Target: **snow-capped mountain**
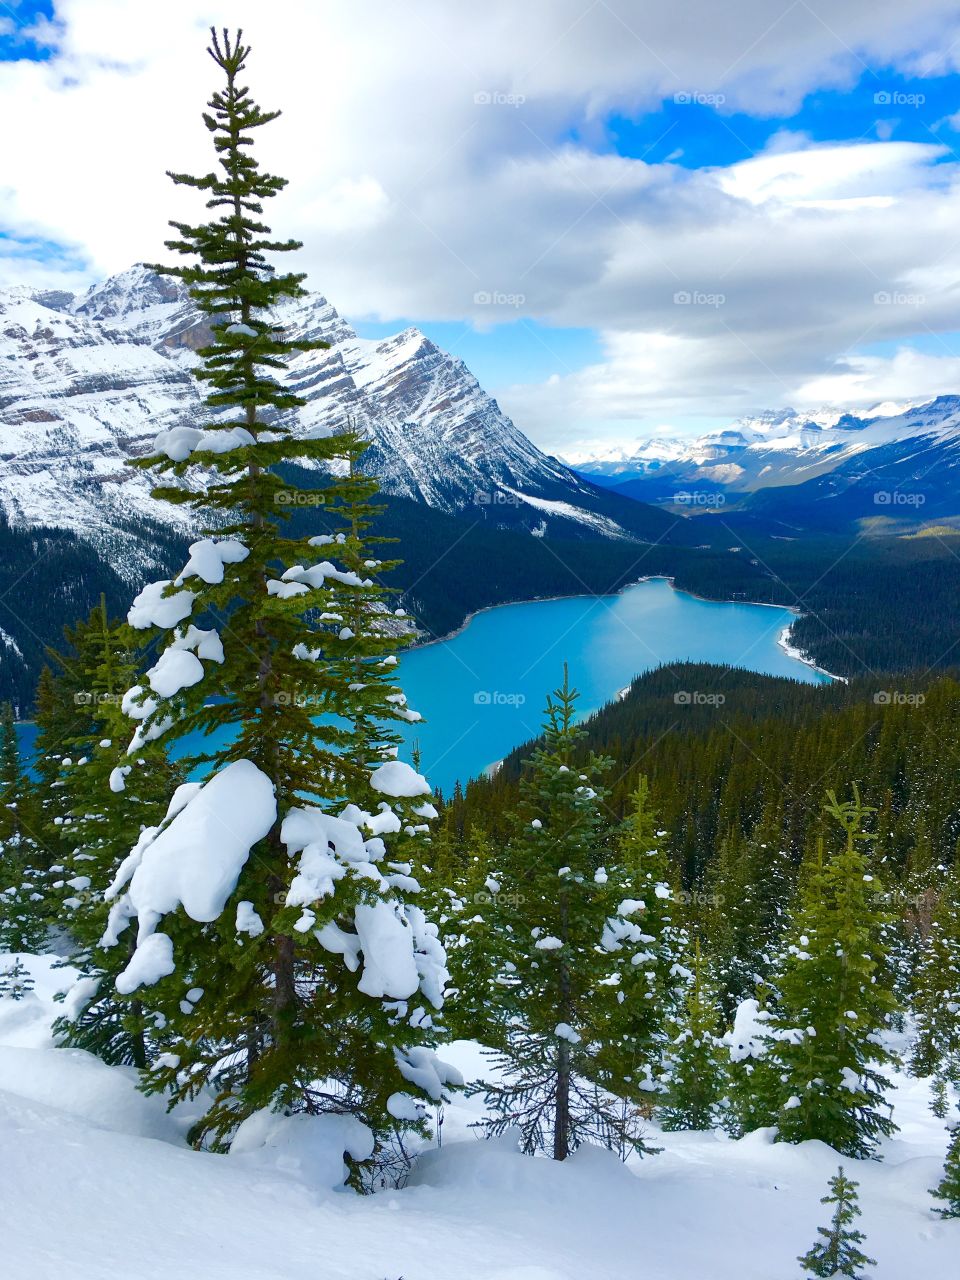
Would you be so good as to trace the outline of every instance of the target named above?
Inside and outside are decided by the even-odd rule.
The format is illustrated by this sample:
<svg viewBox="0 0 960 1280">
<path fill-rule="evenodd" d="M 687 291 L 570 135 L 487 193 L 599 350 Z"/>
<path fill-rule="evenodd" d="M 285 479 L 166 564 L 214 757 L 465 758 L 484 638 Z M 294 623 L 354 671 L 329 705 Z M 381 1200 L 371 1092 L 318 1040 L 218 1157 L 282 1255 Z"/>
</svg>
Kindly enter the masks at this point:
<svg viewBox="0 0 960 1280">
<path fill-rule="evenodd" d="M 139 574 L 141 556 L 133 530 L 149 520 L 173 528 L 187 515 L 150 499 L 148 477 L 124 465 L 129 457 L 149 452 L 159 431 L 200 422 L 203 409 L 191 369 L 207 336 L 206 323 L 180 284 L 139 265 L 79 295 L 19 288 L 0 292 L 0 505 L 12 525 L 55 525 L 73 530 L 131 578 Z M 499 408 L 462 361 L 444 352 L 414 327 L 382 340 L 362 340 L 322 295 L 312 294 L 283 307 L 276 319 L 294 335 L 325 339 L 331 348 L 304 352 L 291 362 L 287 382 L 309 403 L 296 417 L 304 429 L 355 422 L 372 440 L 363 465 L 379 478 L 385 491 L 452 513 L 468 511 L 473 518 L 565 536 L 635 536 L 643 531 L 643 508 L 602 491 L 535 447 Z"/>
<path fill-rule="evenodd" d="M 926 518 L 960 514 L 960 396 L 944 396 L 916 405 L 884 404 L 861 416 L 833 409 L 801 414 L 787 408 L 740 420 L 729 427 L 691 439 L 653 439 L 624 452 L 624 456 L 581 461 L 576 469 L 598 482 L 645 501 L 669 503 L 690 492 L 719 493 L 749 509 L 774 514 L 790 508 L 795 514 L 808 503 L 842 496 L 847 500 L 851 489 L 876 504 L 869 483 L 880 493 L 922 494 L 920 500 L 898 504 L 904 509 L 888 513 Z"/>
</svg>

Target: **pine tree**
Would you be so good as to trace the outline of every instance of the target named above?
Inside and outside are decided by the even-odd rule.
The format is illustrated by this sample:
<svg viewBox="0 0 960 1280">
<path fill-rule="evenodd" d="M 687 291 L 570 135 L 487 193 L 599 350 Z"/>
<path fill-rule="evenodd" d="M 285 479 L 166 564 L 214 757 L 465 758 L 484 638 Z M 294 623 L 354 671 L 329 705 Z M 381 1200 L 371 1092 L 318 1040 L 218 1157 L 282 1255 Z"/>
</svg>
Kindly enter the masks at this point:
<svg viewBox="0 0 960 1280">
<path fill-rule="evenodd" d="M 912 1072 L 917 1076 L 940 1075 L 960 1085 L 960 864 L 955 864 L 942 890 L 921 955 L 917 973 L 914 1006 L 917 1032 L 910 1063 Z"/>
<path fill-rule="evenodd" d="M 619 829 L 613 833 L 613 865 L 630 902 L 629 923 L 623 944 L 639 944 L 620 985 L 599 1056 L 602 1063 L 608 1053 L 616 1060 L 626 1059 L 632 1066 L 628 1086 L 650 1089 L 661 1068 L 668 1041 L 668 1020 L 681 1014 L 685 998 L 684 986 L 690 972 L 683 961 L 690 942 L 682 920 L 682 907 L 671 881 L 678 879 L 667 852 L 666 832 L 661 830 L 647 778 L 642 774 L 630 799 L 631 810 Z M 626 926 L 613 924 L 610 929 L 615 938 Z"/>
<path fill-rule="evenodd" d="M 62 1043 L 90 1051 L 112 1064 L 148 1066 L 147 1030 L 141 1000 L 116 992 L 115 980 L 131 958 L 137 940 L 130 929 L 122 947 L 100 945 L 109 917 L 104 895 L 130 851 L 131 835 L 162 823 L 172 790 L 183 781 L 182 770 L 167 761 L 161 742 L 151 741 L 130 756 L 126 752 L 130 724 L 121 707 L 122 696 L 137 678 L 136 634 L 128 626 L 110 620 L 103 596 L 87 620 L 74 629 L 73 669 L 81 674 L 90 696 L 90 733 L 70 739 L 71 765 L 60 772 L 61 802 L 67 806 L 69 821 L 59 917 L 72 942 L 70 960 L 82 977 L 68 1000 L 70 1015 L 59 1020 L 55 1028 Z"/>
<path fill-rule="evenodd" d="M 0 970 L 0 999 L 8 999 L 18 1002 L 34 990 L 34 982 L 29 970 L 24 964 L 20 956 L 16 956 L 13 963 Z"/>
<path fill-rule="evenodd" d="M 789 907 L 795 891 L 796 876 L 781 836 L 781 821 L 775 804 L 770 804 L 749 836 L 733 826 L 722 839 L 718 856 L 709 871 L 709 908 L 706 921 L 706 932 L 719 981 L 725 1012 L 730 1014 L 742 1000 L 750 998 L 758 983 L 768 978 L 772 964 L 782 944 Z"/>
<path fill-rule="evenodd" d="M 492 849 L 482 833 L 476 832 L 465 840 L 465 863 L 458 874 L 446 877 L 455 883 L 437 891 L 446 904 L 437 910 L 442 939 L 447 953 L 450 978 L 449 1002 L 445 1007 L 445 1019 L 451 1034 L 458 1038 L 474 1039 L 487 1046 L 496 1046 L 502 1043 L 504 1019 L 500 1001 L 501 981 L 505 959 L 503 952 L 504 939 L 496 927 L 496 917 L 500 906 L 501 884 L 494 878 Z M 445 874 L 442 865 L 437 873 Z"/>
<path fill-rule="evenodd" d="M 631 1042 L 624 1043 L 620 1006 L 642 1001 L 643 979 L 631 959 L 643 956 L 644 930 L 632 918 L 644 904 L 629 897 L 631 873 L 609 862 L 601 778 L 609 762 L 593 755 L 578 764 L 575 751 L 582 732 L 574 723 L 577 692 L 570 687 L 565 668 L 563 685 L 548 699 L 542 744 L 534 751 L 521 786 L 521 803 L 494 879 L 498 886 L 495 921 L 506 961 L 502 984 L 503 1042 L 494 1060 L 506 1082 L 481 1086 L 493 1115 L 485 1127 L 493 1135 L 517 1126 L 525 1152 L 547 1151 L 558 1161 L 589 1139 L 618 1150 L 632 1143 L 642 1149 L 636 1110 L 644 1085 Z M 626 1110 L 616 1102 L 616 1095 L 627 1100 Z"/>
<path fill-rule="evenodd" d="M 39 951 L 44 949 L 48 930 L 48 919 L 43 861 L 37 842 L 32 835 L 33 824 L 29 801 L 29 785 L 21 766 L 12 707 L 4 703 L 0 708 L 0 951 Z"/>
<path fill-rule="evenodd" d="M 771 1127 L 776 1124 L 780 1080 L 770 1052 L 771 1042 L 769 1031 L 773 1016 L 769 1004 L 773 993 L 767 985 L 759 983 L 755 995 L 740 1002 L 735 1011 L 732 1025 L 722 1038 L 729 1055 L 726 1071 L 728 1080 L 725 1120 L 731 1136 L 740 1137 L 759 1128 Z"/>
<path fill-rule="evenodd" d="M 662 1078 L 665 1091 L 665 1103 L 660 1114 L 664 1130 L 694 1129 L 701 1130 L 714 1128 L 720 1123 L 727 1083 L 726 1054 L 718 1032 L 722 1016 L 706 962 L 696 941 L 682 1011 L 672 1019 L 668 1029 L 669 1048 L 666 1056 Z"/>
<path fill-rule="evenodd" d="M 208 424 L 160 433 L 154 454 L 135 463 L 168 478 L 154 496 L 190 507 L 211 525 L 176 578 L 145 587 L 130 610 L 129 623 L 160 649 L 157 661 L 123 701 L 138 726 L 129 749 L 132 755 L 153 739 L 209 736 L 209 749 L 185 761 L 207 780 L 175 804 L 159 831 L 145 832 L 107 893 L 112 906 L 104 944 L 117 946 L 136 915 L 138 946 L 116 982 L 121 994 L 138 993 L 164 1028 L 161 1053 L 146 1084 L 184 1098 L 213 1087 L 218 1098 L 194 1133 L 195 1140 L 226 1144 L 238 1123 L 258 1108 L 352 1112 L 382 1133 L 417 1121 L 417 1098 L 439 1099 L 446 1073 L 430 1052 L 445 976 L 443 950 L 417 901 L 416 861 L 432 811 L 428 783 L 397 757 L 399 727 L 415 718 L 395 681 L 395 627 L 373 575 L 381 568 L 366 532 L 374 484 L 356 471 L 365 442 L 353 431 L 296 430 L 296 411 L 305 403 L 279 379 L 297 353 L 325 342 L 289 340 L 279 322 L 284 302 L 303 296 L 302 275 L 277 273 L 270 259 L 300 246 L 273 238 L 261 218 L 263 201 L 280 193 L 286 180 L 260 171 L 252 152 L 253 134 L 278 114 L 260 110 L 241 81 L 250 47 L 225 33 L 208 50 L 224 81 L 205 113 L 220 169 L 201 178 L 173 173 L 174 182 L 206 193 L 212 218 L 199 226 L 177 222 L 168 248 L 196 260 L 190 265 L 158 269 L 181 279 L 209 321 L 210 339 L 195 375 L 207 388 Z M 325 533 L 296 532 L 308 507 Z M 319 488 L 298 489 L 298 475 L 318 477 Z"/>
<path fill-rule="evenodd" d="M 22 778 L 13 709 L 9 703 L 1 703 L 0 708 L 0 845 L 4 844 L 20 832 L 21 824 L 17 811 L 21 788 Z"/>
<path fill-rule="evenodd" d="M 782 968 L 776 979 L 780 999 L 772 1026 L 771 1055 L 780 1076 L 779 1137 L 795 1143 L 816 1137 L 849 1157 L 871 1155 L 879 1138 L 896 1131 L 883 1095 L 890 1085 L 880 1068 L 896 1059 L 880 1040 L 896 1007 L 883 943 L 889 918 L 882 909 L 883 894 L 862 847 L 868 836 L 862 828 L 867 812 L 855 788 L 852 800 L 840 803 L 831 791 L 825 811 L 844 829 L 844 843 L 836 853 L 808 869 Z"/>
<path fill-rule="evenodd" d="M 849 1277 L 853 1280 L 870 1280 L 861 1268 L 876 1265 L 875 1260 L 866 1256 L 859 1247 L 865 1240 L 864 1234 L 851 1225 L 861 1213 L 858 1203 L 857 1190 L 859 1184 L 845 1177 L 842 1166 L 830 1181 L 828 1194 L 820 1200 L 822 1204 L 836 1206 L 829 1227 L 817 1228 L 822 1239 L 798 1259 L 806 1273 L 820 1278 Z"/>
<path fill-rule="evenodd" d="M 950 1130 L 950 1140 L 942 1180 L 931 1193 L 936 1198 L 944 1202 L 946 1207 L 935 1209 L 939 1215 L 946 1218 L 960 1218 L 960 1121 L 955 1121 Z"/>
</svg>

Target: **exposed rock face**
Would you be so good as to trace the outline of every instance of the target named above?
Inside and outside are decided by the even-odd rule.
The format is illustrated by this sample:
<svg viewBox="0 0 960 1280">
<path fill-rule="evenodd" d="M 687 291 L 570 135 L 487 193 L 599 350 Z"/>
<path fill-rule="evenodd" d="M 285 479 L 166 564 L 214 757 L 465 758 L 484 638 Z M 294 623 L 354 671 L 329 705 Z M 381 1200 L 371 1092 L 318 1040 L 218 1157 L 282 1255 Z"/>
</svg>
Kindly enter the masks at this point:
<svg viewBox="0 0 960 1280">
<path fill-rule="evenodd" d="M 150 499 L 148 477 L 123 465 L 129 457 L 148 453 L 158 432 L 179 425 L 198 425 L 205 417 L 198 387 L 191 375 L 196 350 L 209 340 L 208 324 L 179 283 L 138 266 L 95 286 L 82 296 L 17 288 L 0 293 L 0 504 L 13 524 L 66 526 L 113 558 L 117 568 L 135 580 L 140 557 L 127 545 L 132 522 L 152 519 L 175 527 L 190 516 Z M 291 363 L 287 382 L 309 402 L 295 419 L 305 430 L 323 424 L 337 428 L 352 420 L 372 441 L 363 466 L 377 476 L 385 490 L 452 512 L 469 509 L 479 517 L 543 532 L 544 521 L 573 534 L 626 536 L 610 513 L 610 501 L 559 462 L 543 454 L 519 431 L 463 364 L 413 328 L 379 341 L 360 339 L 325 298 L 313 294 L 284 306 L 276 319 L 295 336 L 328 341 L 331 348 L 304 352 Z"/>
</svg>

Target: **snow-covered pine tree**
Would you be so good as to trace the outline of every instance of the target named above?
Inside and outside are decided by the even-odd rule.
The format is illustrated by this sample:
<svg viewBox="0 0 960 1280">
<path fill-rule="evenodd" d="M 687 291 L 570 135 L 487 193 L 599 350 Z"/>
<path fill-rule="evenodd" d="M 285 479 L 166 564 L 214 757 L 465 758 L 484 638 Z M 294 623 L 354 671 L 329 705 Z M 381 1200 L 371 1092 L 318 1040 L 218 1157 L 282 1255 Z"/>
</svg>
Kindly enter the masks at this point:
<svg viewBox="0 0 960 1280">
<path fill-rule="evenodd" d="M 620 985 L 600 1057 L 602 1062 L 609 1052 L 617 1062 L 625 1059 L 632 1065 L 628 1082 L 635 1090 L 641 1080 L 647 1089 L 660 1072 L 661 1057 L 668 1043 L 667 1025 L 670 1018 L 681 1014 L 689 972 L 684 962 L 690 939 L 682 922 L 683 911 L 672 883 L 680 878 L 670 862 L 664 832 L 660 827 L 647 778 L 641 774 L 631 799 L 631 812 L 614 834 L 610 872 L 615 871 L 630 905 L 628 925 L 612 920 L 607 940 L 630 946 L 630 965 L 621 974 Z"/>
<path fill-rule="evenodd" d="M 782 1141 L 798 1142 L 816 1137 L 845 1155 L 858 1158 L 871 1155 L 879 1138 L 896 1131 L 884 1095 L 889 1085 L 881 1067 L 896 1060 L 881 1038 L 896 1007 L 883 943 L 889 919 L 883 908 L 883 894 L 863 848 L 870 835 L 863 830 L 867 810 L 854 786 L 852 799 L 840 802 L 831 791 L 824 811 L 843 828 L 844 843 L 830 858 L 808 869 L 781 968 L 774 981 L 780 996 L 771 1027 L 770 1055 L 780 1077 L 780 1104 L 777 1121 Z"/>
<path fill-rule="evenodd" d="M 37 685 L 33 769 L 34 776 L 27 800 L 31 829 L 40 848 L 44 867 L 50 870 L 52 879 L 62 875 L 64 860 L 70 848 L 69 831 L 70 822 L 69 803 L 64 789 L 63 774 L 74 763 L 68 742 L 87 737 L 92 731 L 92 699 L 84 684 L 84 679 L 74 661 L 85 640 L 85 625 L 81 622 L 65 630 L 65 647 L 60 651 L 48 650 L 49 662 L 41 670 Z"/>
<path fill-rule="evenodd" d="M 707 876 L 709 893 L 706 932 L 724 1009 L 730 1015 L 740 1002 L 752 996 L 758 983 L 768 978 L 774 958 L 781 948 L 789 909 L 795 890 L 796 876 L 782 838 L 782 817 L 775 802 L 771 802 L 750 834 L 745 834 L 734 824 L 721 841 L 719 853 Z"/>
<path fill-rule="evenodd" d="M 542 743 L 533 753 L 521 785 L 521 806 L 511 820 L 511 833 L 492 879 L 497 885 L 493 917 L 506 961 L 502 987 L 503 1041 L 493 1059 L 503 1082 L 481 1086 L 493 1116 L 484 1126 L 491 1135 L 518 1127 L 525 1152 L 546 1151 L 560 1161 L 585 1140 L 621 1150 L 633 1144 L 642 1149 L 636 1109 L 645 1083 L 629 1043 L 624 1043 L 620 1004 L 642 1000 L 642 965 L 631 960 L 644 954 L 644 930 L 632 918 L 644 905 L 632 896 L 633 877 L 610 860 L 601 780 L 609 762 L 593 755 L 578 764 L 576 747 L 583 733 L 575 724 L 576 693 L 564 668 L 564 684 L 548 699 Z"/>
<path fill-rule="evenodd" d="M 18 832 L 21 824 L 18 812 L 22 779 L 13 708 L 11 703 L 0 703 L 0 845 L 6 842 Z"/>
<path fill-rule="evenodd" d="M 941 1216 L 947 1218 L 960 1218 L 960 1120 L 956 1120 L 950 1127 L 950 1140 L 946 1157 L 943 1176 L 939 1184 L 931 1193 L 936 1199 L 944 1202 L 944 1207 L 937 1207 L 935 1211 Z"/>
<path fill-rule="evenodd" d="M 870 1280 L 861 1268 L 876 1265 L 876 1261 L 866 1256 L 859 1247 L 865 1240 L 864 1234 L 852 1225 L 860 1214 L 857 1192 L 859 1184 L 847 1178 L 841 1166 L 829 1183 L 829 1193 L 820 1200 L 823 1205 L 836 1205 L 829 1227 L 817 1228 L 821 1239 L 804 1255 L 797 1257 L 805 1273 L 828 1280 L 846 1276 L 852 1280 Z"/>
<path fill-rule="evenodd" d="M 754 995 L 740 1002 L 735 1011 L 732 1027 L 721 1037 L 729 1055 L 727 1067 L 728 1086 L 725 1118 L 728 1131 L 735 1137 L 776 1123 L 779 1082 L 777 1070 L 771 1059 L 770 1024 L 773 1016 L 768 1005 L 774 993 L 762 982 Z"/>
<path fill-rule="evenodd" d="M 0 706 L 0 951 L 39 951 L 44 949 L 48 928 L 48 914 L 45 899 L 45 875 L 42 855 L 32 833 L 35 825 L 29 801 L 29 785 L 21 765 L 12 705 L 6 703 Z"/>
<path fill-rule="evenodd" d="M 146 743 L 132 756 L 125 752 L 131 729 L 120 700 L 137 677 L 136 634 L 128 625 L 110 620 L 103 596 L 84 624 L 75 629 L 73 669 L 83 677 L 91 724 L 89 734 L 69 740 L 71 765 L 60 773 L 62 802 L 69 810 L 59 920 L 72 942 L 70 958 L 82 977 L 66 1000 L 67 1013 L 55 1026 L 61 1043 L 91 1051 L 107 1062 L 147 1067 L 148 1055 L 146 1029 L 142 1003 L 134 996 L 120 996 L 115 987 L 116 977 L 130 960 L 137 941 L 132 930 L 125 932 L 125 946 L 104 948 L 99 944 L 109 919 L 104 894 L 130 850 L 131 835 L 162 823 L 172 791 L 183 781 L 183 770 L 167 761 L 161 740 Z"/>
<path fill-rule="evenodd" d="M 664 1061 L 662 1080 L 665 1101 L 660 1112 L 662 1127 L 668 1131 L 686 1129 L 704 1130 L 717 1127 L 721 1121 L 728 1076 L 727 1067 L 728 1056 L 719 1034 L 722 1016 L 708 964 L 696 940 L 682 1008 L 668 1023 L 668 1047 Z"/>
<path fill-rule="evenodd" d="M 918 1076 L 936 1075 L 960 1085 L 960 864 L 955 864 L 942 889 L 921 955 L 916 977 L 914 1004 L 916 1035 L 911 1057 L 911 1071 Z"/>
<path fill-rule="evenodd" d="M 0 999 L 7 999 L 18 1002 L 33 991 L 35 985 L 31 974 L 20 955 L 14 957 L 12 962 L 0 968 Z"/>
<path fill-rule="evenodd" d="M 456 1038 L 474 1039 L 491 1048 L 502 1042 L 504 1020 L 500 997 L 504 975 L 504 935 L 496 926 L 502 888 L 493 875 L 493 854 L 489 842 L 480 830 L 463 839 L 464 862 L 454 875 L 447 859 L 446 886 L 435 884 L 432 891 L 437 901 L 437 917 L 447 955 L 450 978 L 449 1000 L 445 1008 L 445 1022 Z M 432 873 L 434 878 L 446 873 L 442 862 Z"/>
<path fill-rule="evenodd" d="M 206 739 L 208 748 L 188 760 L 207 780 L 178 789 L 161 829 L 144 832 L 107 892 L 112 906 L 104 943 L 123 946 L 123 930 L 137 917 L 137 948 L 116 981 L 120 994 L 138 993 L 165 1021 L 163 1052 L 146 1084 L 189 1097 L 208 1085 L 218 1097 L 193 1136 L 226 1144 L 238 1123 L 259 1108 L 354 1113 L 380 1131 L 417 1122 L 419 1098 L 440 1099 L 449 1075 L 428 1048 L 445 978 L 443 950 L 417 901 L 413 853 L 431 813 L 428 783 L 397 757 L 398 727 L 413 718 L 395 681 L 395 622 L 384 610 L 362 521 L 370 482 L 358 480 L 354 465 L 365 444 L 354 432 L 295 431 L 300 399 L 279 377 L 299 352 L 322 341 L 291 342 L 273 317 L 282 301 L 303 296 L 302 275 L 276 272 L 270 258 L 300 246 L 273 238 L 261 219 L 263 201 L 281 192 L 286 180 L 260 171 L 252 150 L 253 134 L 278 114 L 260 110 L 241 81 L 250 47 L 224 32 L 208 50 L 224 79 L 205 115 L 220 169 L 200 178 L 174 173 L 174 182 L 206 193 L 211 220 L 196 226 L 178 222 L 169 248 L 195 259 L 191 265 L 159 269 L 180 278 L 210 322 L 196 375 L 207 388 L 208 424 L 161 432 L 152 455 L 136 462 L 170 478 L 154 496 L 189 506 L 211 526 L 175 579 L 147 585 L 130 608 L 129 623 L 158 645 L 159 658 L 123 703 L 138 725 L 129 754 L 156 737 Z M 288 522 L 313 504 L 324 533 L 309 535 Z M 293 480 L 305 470 L 323 486 L 301 491 Z"/>
</svg>

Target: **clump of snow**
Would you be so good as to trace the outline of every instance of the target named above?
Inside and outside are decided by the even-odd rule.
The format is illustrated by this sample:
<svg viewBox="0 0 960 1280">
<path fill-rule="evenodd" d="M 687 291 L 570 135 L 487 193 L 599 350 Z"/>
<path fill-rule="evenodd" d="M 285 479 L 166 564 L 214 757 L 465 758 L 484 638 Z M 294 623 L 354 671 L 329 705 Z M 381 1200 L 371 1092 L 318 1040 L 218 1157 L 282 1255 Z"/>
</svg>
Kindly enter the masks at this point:
<svg viewBox="0 0 960 1280">
<path fill-rule="evenodd" d="M 218 454 L 224 454 L 256 443 L 255 437 L 246 428 L 236 427 L 225 430 L 206 430 L 184 426 L 178 426 L 159 433 L 154 440 L 154 450 L 165 455 L 174 462 L 185 462 L 194 453 L 203 451 Z"/>
<path fill-rule="evenodd" d="M 145 629 L 153 627 L 172 628 L 189 616 L 195 597 L 193 591 L 183 590 L 165 594 L 172 583 L 168 580 L 161 580 L 149 584 L 143 588 L 134 600 L 128 612 L 127 619 L 129 624 L 136 629 Z"/>
<path fill-rule="evenodd" d="M 324 1190 L 342 1189 L 350 1171 L 343 1158 L 345 1151 L 356 1161 L 365 1161 L 373 1154 L 374 1140 L 371 1131 L 356 1118 L 348 1115 L 308 1115 L 303 1113 L 284 1115 L 262 1109 L 244 1120 L 238 1128 L 230 1147 L 230 1156 L 254 1170 L 269 1170 L 293 1177 L 311 1187 Z"/>
<path fill-rule="evenodd" d="M 226 564 L 241 563 L 249 554 L 248 549 L 235 539 L 229 539 L 218 542 L 208 539 L 203 539 L 192 544 L 189 549 L 190 555 L 186 566 L 175 580 L 175 585 L 180 586 L 187 577 L 198 576 L 207 584 L 216 585 L 223 581 Z"/>
<path fill-rule="evenodd" d="M 172 946 L 168 957 L 165 943 L 153 941 L 145 957 L 137 958 L 164 915 L 180 906 L 196 921 L 209 922 L 220 916 L 255 843 L 264 838 L 276 820 L 276 803 L 271 782 L 250 760 L 234 761 L 202 785 L 164 828 L 145 831 L 130 855 L 126 858 L 105 897 L 116 902 L 102 943 L 113 945 L 126 920 L 136 915 L 139 924 L 137 949 L 116 985 L 128 994 L 144 981 L 155 981 L 172 970 Z"/>
<path fill-rule="evenodd" d="M 398 760 L 393 760 L 383 764 L 371 774 L 371 784 L 376 791 L 395 797 L 413 797 L 425 794 L 430 794 L 432 789 L 426 779 L 406 763 Z"/>
<path fill-rule="evenodd" d="M 121 994 L 130 994 L 142 986 L 151 986 L 176 970 L 172 940 L 168 935 L 161 933 L 154 933 L 141 940 L 127 965 L 116 978 L 116 989 Z"/>
<path fill-rule="evenodd" d="M 202 663 L 195 655 L 187 651 L 168 648 L 163 652 L 155 665 L 146 673 L 148 682 L 155 693 L 164 698 L 172 697 L 183 689 L 194 685 L 203 679 L 204 671 Z"/>
</svg>

